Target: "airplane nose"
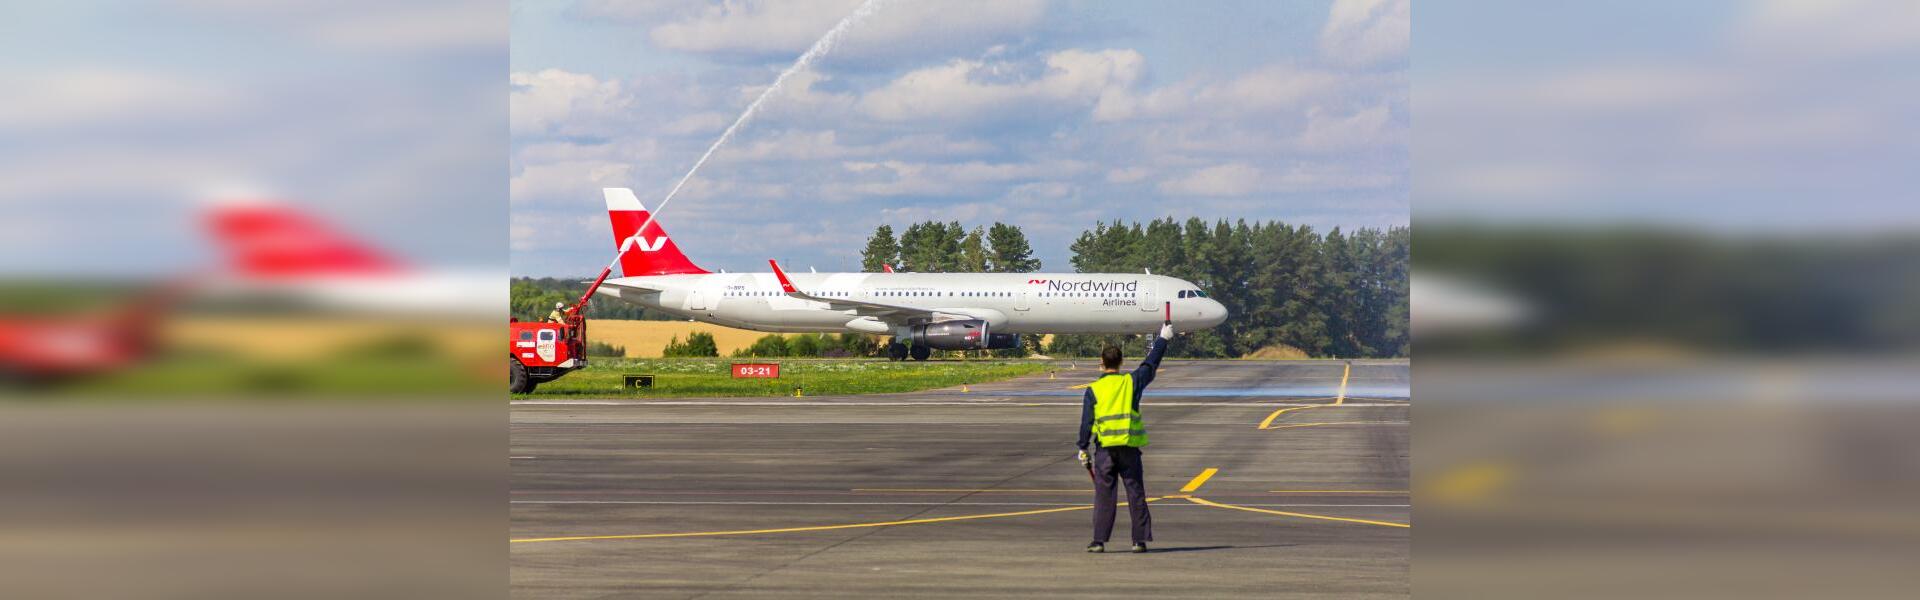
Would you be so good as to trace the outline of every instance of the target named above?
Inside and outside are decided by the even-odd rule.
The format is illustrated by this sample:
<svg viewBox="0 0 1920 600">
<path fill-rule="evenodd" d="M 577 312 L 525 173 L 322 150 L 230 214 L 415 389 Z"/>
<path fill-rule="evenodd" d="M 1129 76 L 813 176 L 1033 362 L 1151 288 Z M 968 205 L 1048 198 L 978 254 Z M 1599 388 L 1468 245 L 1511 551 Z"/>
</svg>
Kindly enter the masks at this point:
<svg viewBox="0 0 1920 600">
<path fill-rule="evenodd" d="M 1215 300 L 1209 298 L 1204 300 L 1204 304 L 1201 310 L 1201 319 L 1207 327 L 1215 326 L 1224 322 L 1228 316 L 1228 312 L 1222 304 Z"/>
</svg>

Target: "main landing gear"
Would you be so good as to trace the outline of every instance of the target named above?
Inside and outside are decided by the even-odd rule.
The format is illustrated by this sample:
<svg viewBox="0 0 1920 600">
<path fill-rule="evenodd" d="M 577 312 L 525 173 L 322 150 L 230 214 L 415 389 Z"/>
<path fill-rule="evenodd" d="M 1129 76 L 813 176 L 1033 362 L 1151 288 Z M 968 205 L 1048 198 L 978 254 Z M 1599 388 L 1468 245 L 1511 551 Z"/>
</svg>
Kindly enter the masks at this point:
<svg viewBox="0 0 1920 600">
<path fill-rule="evenodd" d="M 910 357 L 916 361 L 925 361 L 929 359 L 931 354 L 931 348 L 923 345 L 916 345 L 910 346 L 897 342 L 890 342 L 887 347 L 887 355 L 890 361 L 903 361 Z"/>
</svg>

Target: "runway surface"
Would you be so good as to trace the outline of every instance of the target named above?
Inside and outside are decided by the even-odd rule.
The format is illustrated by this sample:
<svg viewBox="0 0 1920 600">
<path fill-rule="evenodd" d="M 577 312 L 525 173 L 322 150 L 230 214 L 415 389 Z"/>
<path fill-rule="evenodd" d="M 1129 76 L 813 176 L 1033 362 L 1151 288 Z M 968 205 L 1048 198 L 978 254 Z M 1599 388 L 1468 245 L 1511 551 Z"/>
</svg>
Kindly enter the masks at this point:
<svg viewBox="0 0 1920 600">
<path fill-rule="evenodd" d="M 1056 372 L 991 384 L 908 394 L 805 398 L 520 401 L 512 406 L 512 585 L 516 596 L 532 598 L 935 597 L 1064 597 L 1180 595 L 1185 597 L 1404 596 L 1409 594 L 1409 373 L 1403 361 L 1170 361 L 1142 401 L 1152 445 L 1144 451 L 1156 540 L 1146 555 L 1129 554 L 1124 507 L 1106 555 L 1082 552 L 1091 537 L 1088 475 L 1073 460 L 1080 385 L 1098 372 L 1085 363 L 1059 363 Z"/>
</svg>

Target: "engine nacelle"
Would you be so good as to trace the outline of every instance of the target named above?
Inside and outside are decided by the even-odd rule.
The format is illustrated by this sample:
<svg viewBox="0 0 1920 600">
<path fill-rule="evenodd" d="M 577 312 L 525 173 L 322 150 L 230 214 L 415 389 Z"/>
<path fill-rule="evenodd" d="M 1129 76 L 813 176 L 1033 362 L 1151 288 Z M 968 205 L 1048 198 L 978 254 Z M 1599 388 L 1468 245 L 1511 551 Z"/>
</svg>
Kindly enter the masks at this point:
<svg viewBox="0 0 1920 600">
<path fill-rule="evenodd" d="M 988 322 L 981 320 L 955 320 L 916 326 L 911 329 L 913 344 L 939 350 L 984 350 L 1013 348 L 1019 345 L 1019 334 L 990 334 Z"/>
</svg>

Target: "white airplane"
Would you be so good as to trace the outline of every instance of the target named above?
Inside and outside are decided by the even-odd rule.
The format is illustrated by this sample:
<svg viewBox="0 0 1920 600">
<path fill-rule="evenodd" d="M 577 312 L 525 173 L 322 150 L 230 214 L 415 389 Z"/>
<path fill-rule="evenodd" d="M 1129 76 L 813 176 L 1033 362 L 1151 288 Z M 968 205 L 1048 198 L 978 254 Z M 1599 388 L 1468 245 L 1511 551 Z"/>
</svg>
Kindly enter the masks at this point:
<svg viewBox="0 0 1920 600">
<path fill-rule="evenodd" d="M 1227 318 L 1227 309 L 1193 284 L 1177 278 L 1147 274 L 1028 273 L 786 273 L 771 259 L 771 273 L 712 273 L 692 264 L 657 222 L 647 223 L 648 211 L 628 188 L 605 188 L 604 193 L 616 247 L 630 246 L 618 259 L 624 277 L 607 279 L 594 293 L 683 317 L 735 328 L 772 332 L 857 332 L 893 336 L 887 350 L 891 359 L 926 360 L 932 350 L 999 349 L 1017 347 L 1019 334 L 1143 334 L 1156 332 L 1164 321 L 1171 321 L 1177 332 L 1215 327 Z"/>
<path fill-rule="evenodd" d="M 334 229 L 289 205 L 266 201 L 223 198 L 208 207 L 204 216 L 211 236 L 225 252 L 226 267 L 199 281 L 201 296 L 228 300 L 264 300 L 326 311 L 415 317 L 500 318 L 506 313 L 509 281 L 504 272 L 481 270 L 425 270 L 409 265 Z"/>
</svg>

